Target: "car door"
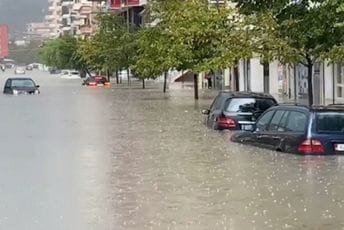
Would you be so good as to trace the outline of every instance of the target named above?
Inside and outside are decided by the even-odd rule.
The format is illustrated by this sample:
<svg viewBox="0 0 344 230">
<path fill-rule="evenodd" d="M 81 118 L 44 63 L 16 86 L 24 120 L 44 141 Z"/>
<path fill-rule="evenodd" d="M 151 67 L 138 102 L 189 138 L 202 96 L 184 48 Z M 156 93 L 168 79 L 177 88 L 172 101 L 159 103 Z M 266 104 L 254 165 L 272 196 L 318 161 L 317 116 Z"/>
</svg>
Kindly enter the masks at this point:
<svg viewBox="0 0 344 230">
<path fill-rule="evenodd" d="M 216 124 L 217 126 L 216 121 L 217 117 L 222 113 L 221 108 L 221 106 L 223 99 L 221 96 L 217 96 L 214 101 L 210 108 L 210 111 L 207 119 L 207 123 L 208 127 L 215 129 L 217 129 Z"/>
<path fill-rule="evenodd" d="M 279 143 L 281 139 L 281 131 L 279 128 L 279 126 L 282 120 L 282 118 L 285 118 L 285 115 L 286 111 L 281 109 L 277 109 L 279 110 L 276 110 L 270 122 L 265 129 L 260 131 L 257 135 L 257 142 L 259 142 L 261 147 L 276 150 Z"/>
<path fill-rule="evenodd" d="M 248 142 L 254 145 L 262 147 L 265 145 L 263 140 L 261 137 L 261 135 L 265 133 L 270 123 L 270 122 L 274 115 L 276 110 L 272 109 L 274 110 L 269 110 L 267 111 L 257 120 L 255 129 L 252 133 L 252 135 L 250 135 L 244 140 L 241 142 Z"/>
<path fill-rule="evenodd" d="M 11 79 L 8 79 L 5 84 L 4 91 L 5 94 L 9 94 L 12 93 L 11 90 Z"/>
<path fill-rule="evenodd" d="M 303 111 L 290 111 L 287 119 L 283 128 L 282 124 L 280 128 L 284 130 L 282 137 L 281 144 L 281 150 L 285 152 L 296 153 L 299 145 L 305 138 L 306 136 L 307 128 L 309 121 L 309 114 Z"/>
</svg>

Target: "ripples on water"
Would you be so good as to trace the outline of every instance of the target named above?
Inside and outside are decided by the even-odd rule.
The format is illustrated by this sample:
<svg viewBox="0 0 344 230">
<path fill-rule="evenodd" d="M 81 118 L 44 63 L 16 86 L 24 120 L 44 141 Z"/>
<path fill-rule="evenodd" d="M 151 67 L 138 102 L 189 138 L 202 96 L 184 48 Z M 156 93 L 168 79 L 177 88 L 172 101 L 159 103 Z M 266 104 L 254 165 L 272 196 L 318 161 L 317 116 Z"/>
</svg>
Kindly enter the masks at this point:
<svg viewBox="0 0 344 230">
<path fill-rule="evenodd" d="M 8 226 L 24 226 L 14 220 L 24 219 L 29 223 L 26 229 L 225 229 L 339 229 L 344 227 L 343 208 L 344 204 L 343 185 L 343 160 L 341 156 L 319 157 L 308 157 L 272 152 L 229 142 L 230 132 L 214 132 L 203 126 L 204 117 L 199 112 L 212 102 L 207 98 L 195 103 L 190 92 L 172 92 L 166 96 L 158 90 L 96 89 L 81 88 L 77 82 L 46 81 L 39 78 L 42 82 L 42 95 L 36 98 L 0 98 L 0 105 L 7 110 L 2 111 L 3 130 L 10 130 L 1 135 L 3 152 L 0 159 L 2 171 L 0 193 L 5 199 L 0 207 L 3 229 L 20 229 Z"/>
</svg>

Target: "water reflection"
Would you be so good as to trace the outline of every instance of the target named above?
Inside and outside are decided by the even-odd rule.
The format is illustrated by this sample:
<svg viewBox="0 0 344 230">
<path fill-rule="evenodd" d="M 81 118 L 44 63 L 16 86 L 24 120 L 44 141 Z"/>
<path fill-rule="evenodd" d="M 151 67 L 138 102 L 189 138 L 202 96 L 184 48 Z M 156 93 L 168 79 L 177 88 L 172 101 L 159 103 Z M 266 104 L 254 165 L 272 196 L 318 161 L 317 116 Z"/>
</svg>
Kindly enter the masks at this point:
<svg viewBox="0 0 344 230">
<path fill-rule="evenodd" d="M 166 95 L 152 87 L 148 90 L 108 89 L 93 89 L 81 88 L 78 82 L 68 82 L 37 76 L 43 92 L 39 97 L 29 99 L 24 97 L 0 98 L 0 105 L 7 109 L 2 112 L 3 128 L 10 131 L 1 135 L 2 152 L 0 162 L 2 168 L 0 194 L 4 199 L 0 207 L 1 218 L 0 229 L 208 229 L 340 229 L 344 227 L 343 209 L 344 201 L 342 177 L 344 170 L 343 158 L 339 156 L 319 157 L 277 153 L 229 142 L 231 132 L 217 132 L 209 130 L 203 124 L 204 118 L 199 111 L 211 104 L 209 97 L 195 103 L 192 97 L 192 91 L 173 91 Z M 14 220 L 25 220 L 25 224 Z"/>
</svg>

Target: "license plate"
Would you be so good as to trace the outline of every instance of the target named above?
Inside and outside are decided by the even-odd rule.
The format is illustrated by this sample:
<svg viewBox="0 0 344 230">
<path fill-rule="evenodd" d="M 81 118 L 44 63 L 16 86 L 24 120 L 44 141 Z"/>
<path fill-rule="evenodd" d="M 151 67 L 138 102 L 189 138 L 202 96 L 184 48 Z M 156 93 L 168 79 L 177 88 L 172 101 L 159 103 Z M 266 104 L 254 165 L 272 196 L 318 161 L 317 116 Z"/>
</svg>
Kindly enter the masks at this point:
<svg viewBox="0 0 344 230">
<path fill-rule="evenodd" d="M 344 151 L 344 144 L 335 144 L 335 150 L 338 151 Z"/>
<path fill-rule="evenodd" d="M 242 125 L 241 128 L 242 126 L 242 130 L 244 130 L 248 131 L 252 130 L 253 126 L 251 125 Z"/>
<path fill-rule="evenodd" d="M 97 84 L 97 86 L 103 86 L 103 84 Z"/>
</svg>

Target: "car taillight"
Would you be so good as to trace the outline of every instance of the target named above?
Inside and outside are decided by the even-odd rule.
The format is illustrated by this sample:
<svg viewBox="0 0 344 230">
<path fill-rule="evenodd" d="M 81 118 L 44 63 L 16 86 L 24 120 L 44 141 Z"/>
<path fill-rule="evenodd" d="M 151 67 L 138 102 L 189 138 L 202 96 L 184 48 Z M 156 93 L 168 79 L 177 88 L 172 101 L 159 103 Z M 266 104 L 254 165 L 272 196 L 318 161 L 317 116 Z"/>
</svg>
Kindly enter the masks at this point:
<svg viewBox="0 0 344 230">
<path fill-rule="evenodd" d="M 89 82 L 89 85 L 92 86 L 96 86 L 98 84 L 95 82 Z"/>
<path fill-rule="evenodd" d="M 222 128 L 236 128 L 236 121 L 234 119 L 227 117 L 223 115 L 219 117 L 218 116 L 217 121 L 218 125 Z"/>
<path fill-rule="evenodd" d="M 325 152 L 324 148 L 322 144 L 319 140 L 312 139 L 308 139 L 304 141 L 299 145 L 298 150 L 300 153 L 307 154 L 322 154 Z"/>
</svg>

